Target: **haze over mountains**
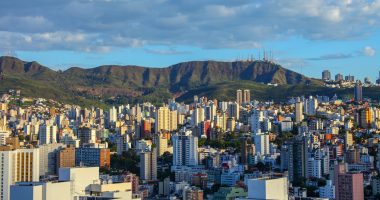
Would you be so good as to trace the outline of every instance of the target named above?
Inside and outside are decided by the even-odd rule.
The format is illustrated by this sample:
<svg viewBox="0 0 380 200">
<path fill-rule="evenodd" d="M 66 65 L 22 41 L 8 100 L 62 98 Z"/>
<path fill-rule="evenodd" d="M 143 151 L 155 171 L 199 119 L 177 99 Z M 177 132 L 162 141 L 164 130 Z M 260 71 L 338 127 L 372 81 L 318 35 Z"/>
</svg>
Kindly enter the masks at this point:
<svg viewBox="0 0 380 200">
<path fill-rule="evenodd" d="M 323 88 L 319 80 L 312 79 L 273 63 L 265 61 L 242 61 L 230 62 L 208 61 L 197 61 L 185 62 L 162 68 L 154 68 L 135 66 L 125 66 L 109 65 L 86 69 L 77 67 L 73 67 L 64 71 L 55 71 L 36 62 L 26 62 L 14 57 L 0 57 L 0 69 L 2 73 L 2 78 L 0 86 L 1 91 L 6 91 L 10 89 L 20 89 L 25 96 L 43 97 L 78 102 L 78 99 L 83 101 L 92 100 L 118 99 L 124 101 L 141 101 L 146 100 L 157 101 L 167 98 L 175 97 L 181 100 L 190 100 L 194 94 L 233 100 L 235 95 L 234 90 L 238 88 L 247 88 L 253 90 L 253 97 L 260 99 L 283 99 L 291 95 L 296 95 L 297 90 L 306 94 L 317 92 Z M 268 86 L 261 83 L 278 83 L 279 87 Z"/>
</svg>

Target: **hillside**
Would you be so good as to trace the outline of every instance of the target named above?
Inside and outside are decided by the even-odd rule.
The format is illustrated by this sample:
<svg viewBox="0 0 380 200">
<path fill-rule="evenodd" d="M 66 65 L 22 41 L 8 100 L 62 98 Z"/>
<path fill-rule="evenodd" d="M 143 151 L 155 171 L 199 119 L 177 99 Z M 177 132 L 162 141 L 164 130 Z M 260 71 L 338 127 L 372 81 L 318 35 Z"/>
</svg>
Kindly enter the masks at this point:
<svg viewBox="0 0 380 200">
<path fill-rule="evenodd" d="M 280 85 L 276 88 L 290 88 L 294 86 L 302 87 L 306 90 L 311 86 L 321 85 L 320 81 L 308 78 L 298 73 L 284 68 L 277 64 L 263 61 L 242 61 L 230 62 L 208 61 L 197 61 L 185 62 L 162 68 L 154 68 L 135 66 L 125 66 L 109 65 L 86 69 L 75 67 L 63 71 L 55 71 L 36 62 L 26 62 L 13 57 L 0 57 L 0 69 L 2 76 L 0 90 L 5 91 L 9 89 L 21 89 L 24 95 L 59 99 L 70 102 L 76 102 L 79 98 L 83 101 L 96 101 L 113 99 L 108 102 L 121 101 L 140 101 L 144 100 L 159 101 L 175 96 L 182 100 L 192 99 L 189 97 L 197 93 L 209 96 L 234 96 L 231 92 L 238 87 L 246 87 L 252 89 L 253 93 L 260 94 L 260 98 L 265 97 L 279 99 L 274 96 L 283 94 L 289 96 L 292 91 L 287 95 L 279 91 L 273 96 L 268 91 L 273 88 L 260 83 L 276 83 Z"/>
</svg>

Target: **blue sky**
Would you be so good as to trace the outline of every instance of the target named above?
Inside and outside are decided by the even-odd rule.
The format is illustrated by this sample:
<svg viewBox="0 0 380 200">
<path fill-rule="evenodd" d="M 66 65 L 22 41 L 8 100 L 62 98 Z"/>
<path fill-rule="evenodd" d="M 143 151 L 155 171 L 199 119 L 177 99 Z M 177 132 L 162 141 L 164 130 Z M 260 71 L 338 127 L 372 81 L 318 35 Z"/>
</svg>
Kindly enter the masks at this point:
<svg viewBox="0 0 380 200">
<path fill-rule="evenodd" d="M 155 67 L 163 67 L 180 62 L 195 60 L 213 60 L 230 61 L 251 56 L 258 58 L 259 53 L 265 50 L 273 52 L 275 61 L 285 67 L 312 77 L 320 77 L 323 70 L 328 69 L 333 73 L 352 74 L 359 78 L 370 77 L 372 81 L 377 78 L 380 67 L 380 58 L 377 52 L 380 48 L 380 0 L 248 0 L 195 0 L 191 1 L 181 0 L 36 0 L 6 0 L 0 2 L 0 51 L 4 55 L 13 55 L 27 61 L 34 60 L 55 69 L 66 69 L 73 66 L 94 67 L 107 64 L 136 65 Z"/>
</svg>

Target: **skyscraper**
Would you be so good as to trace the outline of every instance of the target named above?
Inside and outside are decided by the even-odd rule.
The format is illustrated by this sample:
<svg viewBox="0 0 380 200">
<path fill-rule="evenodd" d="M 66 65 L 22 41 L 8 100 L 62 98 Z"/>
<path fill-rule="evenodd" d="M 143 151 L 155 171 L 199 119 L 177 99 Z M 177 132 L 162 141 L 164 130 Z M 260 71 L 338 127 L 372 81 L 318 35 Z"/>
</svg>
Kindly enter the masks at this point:
<svg viewBox="0 0 380 200">
<path fill-rule="evenodd" d="M 335 80 L 336 82 L 344 80 L 343 79 L 343 75 L 339 73 L 335 75 Z"/>
<path fill-rule="evenodd" d="M 243 164 L 247 164 L 248 160 L 248 139 L 245 137 L 244 137 L 240 139 L 241 154 L 241 158 L 240 162 Z"/>
<path fill-rule="evenodd" d="M 47 144 L 56 143 L 57 141 L 57 126 L 52 126 L 44 124 L 45 125 L 41 125 L 39 131 L 39 143 L 42 144 Z"/>
<path fill-rule="evenodd" d="M 374 112 L 373 111 L 370 107 L 365 107 L 367 108 L 360 109 L 358 112 L 358 125 L 363 128 L 371 128 L 372 125 Z"/>
<path fill-rule="evenodd" d="M 243 103 L 249 103 L 250 101 L 250 90 L 246 89 L 245 91 L 244 89 L 243 98 Z"/>
<path fill-rule="evenodd" d="M 288 151 L 287 156 L 289 157 L 285 160 L 288 160 L 288 166 L 287 166 L 289 173 L 289 180 L 291 181 L 298 180 L 303 177 L 306 177 L 307 173 L 307 169 L 308 147 L 308 138 L 305 136 L 299 136 L 295 138 L 294 138 L 286 144 Z"/>
<path fill-rule="evenodd" d="M 295 105 L 295 122 L 297 123 L 301 122 L 304 118 L 303 111 L 303 102 L 296 102 Z"/>
<path fill-rule="evenodd" d="M 172 111 L 166 106 L 165 106 L 157 109 L 156 113 L 155 122 L 155 132 L 157 133 L 163 131 L 172 131 L 177 129 L 177 125 L 178 117 L 177 112 L 176 110 Z"/>
<path fill-rule="evenodd" d="M 151 149 L 147 149 L 140 153 L 140 178 L 143 180 L 157 180 L 157 148 L 154 146 L 152 146 Z"/>
<path fill-rule="evenodd" d="M 316 111 L 318 106 L 318 102 L 317 98 L 315 98 L 312 96 L 309 97 L 309 98 L 305 100 L 304 106 L 304 110 L 307 115 L 316 115 Z"/>
<path fill-rule="evenodd" d="M 193 166 L 198 165 L 198 137 L 192 135 L 192 131 L 182 129 L 179 134 L 176 134 L 172 136 L 173 144 L 173 166 Z"/>
<path fill-rule="evenodd" d="M 80 127 L 78 131 L 78 136 L 80 140 L 80 143 L 81 145 L 89 143 L 95 143 L 96 141 L 96 130 L 92 128 L 86 127 Z"/>
<path fill-rule="evenodd" d="M 331 74 L 329 70 L 324 70 L 322 73 L 322 79 L 325 80 L 331 80 Z"/>
<path fill-rule="evenodd" d="M 362 97 L 362 84 L 360 80 L 355 83 L 354 92 L 355 101 L 358 102 L 362 101 L 363 100 Z"/>
<path fill-rule="evenodd" d="M 261 122 L 263 122 L 263 111 L 259 110 L 253 110 L 251 117 L 251 129 L 252 133 L 256 134 L 261 132 Z"/>
<path fill-rule="evenodd" d="M 242 104 L 243 100 L 243 98 L 242 89 L 241 91 L 240 89 L 236 91 L 236 101 L 239 105 Z"/>
<path fill-rule="evenodd" d="M 2 177 L 0 180 L 0 189 L 1 187 L 0 199 L 5 200 L 10 200 L 10 186 L 18 182 L 26 182 L 39 181 L 40 176 L 39 171 L 39 167 L 40 163 L 39 158 L 39 151 L 38 147 L 33 149 L 19 149 L 12 151 L 0 151 L 0 162 L 4 164 L 1 166 L 0 175 Z"/>
<path fill-rule="evenodd" d="M 158 155 L 161 156 L 167 151 L 168 151 L 168 139 L 165 134 L 159 134 L 155 137 L 157 137 L 158 151 Z"/>
<path fill-rule="evenodd" d="M 233 102 L 229 104 L 228 105 L 227 112 L 229 117 L 233 117 L 234 119 L 239 120 L 239 113 L 240 109 L 239 109 L 240 107 L 238 103 L 237 102 Z"/>
<path fill-rule="evenodd" d="M 57 157 L 57 171 L 59 168 L 68 167 L 75 167 L 75 149 L 73 146 L 69 146 L 69 147 L 62 149 L 58 152 Z"/>
<path fill-rule="evenodd" d="M 270 135 L 261 133 L 262 134 L 258 134 L 254 135 L 254 142 L 256 150 L 256 154 L 263 155 L 268 155 L 270 153 L 269 150 L 269 136 Z"/>
<path fill-rule="evenodd" d="M 205 109 L 202 107 L 198 107 L 194 109 L 192 116 L 192 121 L 193 125 L 198 126 L 198 124 L 202 122 L 203 120 L 204 122 L 205 116 Z"/>
</svg>

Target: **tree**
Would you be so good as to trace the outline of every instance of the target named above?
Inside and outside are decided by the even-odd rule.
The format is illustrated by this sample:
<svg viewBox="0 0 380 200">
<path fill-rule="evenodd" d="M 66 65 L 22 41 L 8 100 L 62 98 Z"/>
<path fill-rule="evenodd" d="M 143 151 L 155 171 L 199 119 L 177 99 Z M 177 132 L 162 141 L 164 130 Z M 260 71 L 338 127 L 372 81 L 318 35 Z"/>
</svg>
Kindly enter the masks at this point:
<svg viewBox="0 0 380 200">
<path fill-rule="evenodd" d="M 112 170 L 117 171 L 129 171 L 135 174 L 139 174 L 139 167 L 138 165 L 140 161 L 140 157 L 138 156 L 134 150 L 130 150 L 126 152 L 125 153 L 124 151 L 122 155 L 113 154 L 111 157 L 111 172 Z"/>
</svg>

